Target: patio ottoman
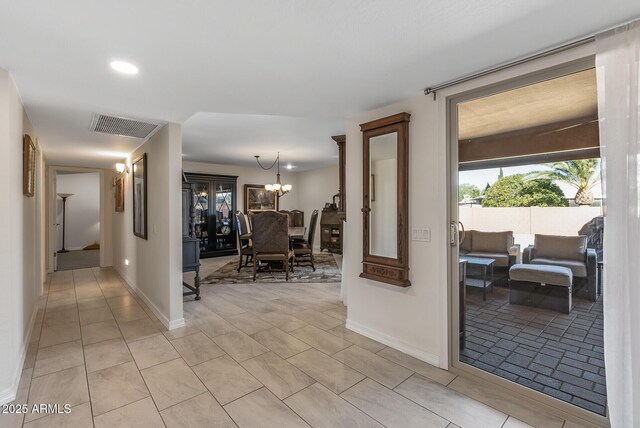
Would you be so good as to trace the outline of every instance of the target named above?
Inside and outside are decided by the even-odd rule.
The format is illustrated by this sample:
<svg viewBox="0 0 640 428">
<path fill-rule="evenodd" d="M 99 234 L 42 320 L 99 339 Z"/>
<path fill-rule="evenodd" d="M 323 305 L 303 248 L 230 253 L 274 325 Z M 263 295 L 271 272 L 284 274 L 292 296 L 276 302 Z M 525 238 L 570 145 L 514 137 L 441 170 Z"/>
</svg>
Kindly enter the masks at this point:
<svg viewBox="0 0 640 428">
<path fill-rule="evenodd" d="M 519 304 L 550 309 L 569 314 L 572 306 L 572 291 L 573 277 L 571 269 L 562 266 L 527 264 L 515 264 L 509 269 L 509 301 L 513 304 Z"/>
</svg>

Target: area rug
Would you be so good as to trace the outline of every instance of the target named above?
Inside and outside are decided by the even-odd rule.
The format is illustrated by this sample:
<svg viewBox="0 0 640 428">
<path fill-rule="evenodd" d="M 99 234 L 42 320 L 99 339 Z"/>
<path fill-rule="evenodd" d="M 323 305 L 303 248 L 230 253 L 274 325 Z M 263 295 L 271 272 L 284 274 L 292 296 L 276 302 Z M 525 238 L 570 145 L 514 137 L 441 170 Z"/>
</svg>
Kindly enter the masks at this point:
<svg viewBox="0 0 640 428">
<path fill-rule="evenodd" d="M 341 273 L 332 254 L 328 253 L 320 253 L 314 255 L 315 273 L 307 262 L 303 263 L 299 266 L 294 266 L 294 272 L 289 272 L 289 282 L 304 283 L 335 283 L 341 281 Z M 252 283 L 252 266 L 243 266 L 239 274 L 237 271 L 238 262 L 237 259 L 225 265 L 202 280 L 201 284 L 237 284 Z M 263 271 L 258 273 L 256 281 L 263 283 L 285 282 L 285 273 L 276 271 L 272 272 L 267 271 Z"/>
<path fill-rule="evenodd" d="M 79 250 L 75 251 L 71 251 L 64 253 L 57 253 L 57 271 L 71 270 L 88 268 L 100 266 L 100 250 L 92 250 L 82 251 Z"/>
</svg>

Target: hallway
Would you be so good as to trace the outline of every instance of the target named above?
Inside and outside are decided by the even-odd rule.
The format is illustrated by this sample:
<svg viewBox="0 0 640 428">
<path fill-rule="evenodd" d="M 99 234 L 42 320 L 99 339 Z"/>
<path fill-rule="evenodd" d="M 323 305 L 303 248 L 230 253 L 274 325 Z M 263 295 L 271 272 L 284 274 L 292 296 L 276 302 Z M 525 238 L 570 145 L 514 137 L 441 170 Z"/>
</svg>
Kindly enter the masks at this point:
<svg viewBox="0 0 640 428">
<path fill-rule="evenodd" d="M 186 327 L 168 332 L 111 268 L 96 268 L 53 273 L 50 277 L 29 348 L 16 403 L 55 403 L 72 405 L 70 414 L 1 415 L 0 427 L 27 426 L 120 427 L 229 426 L 391 426 L 448 427 L 463 426 L 504 427 L 528 426 L 457 391 L 473 395 L 474 384 L 344 328 L 346 309 L 339 301 L 339 284 L 266 284 L 223 286 L 208 286 L 200 302 L 185 298 Z M 517 406 L 517 400 L 493 395 L 483 399 L 499 401 L 521 417 L 542 426 L 563 426 L 563 421 L 548 415 L 538 414 Z"/>
</svg>

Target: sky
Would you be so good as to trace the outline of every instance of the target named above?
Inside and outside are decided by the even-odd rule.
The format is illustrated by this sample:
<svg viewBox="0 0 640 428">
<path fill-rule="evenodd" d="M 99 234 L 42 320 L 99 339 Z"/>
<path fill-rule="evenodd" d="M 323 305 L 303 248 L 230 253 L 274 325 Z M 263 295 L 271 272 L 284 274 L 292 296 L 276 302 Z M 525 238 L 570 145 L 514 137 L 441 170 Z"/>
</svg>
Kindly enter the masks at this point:
<svg viewBox="0 0 640 428">
<path fill-rule="evenodd" d="M 459 172 L 459 184 L 466 183 L 476 185 L 481 191 L 486 187 L 487 183 L 492 184 L 497 180 L 499 173 L 499 168 L 492 168 L 483 170 L 463 171 Z M 544 170 L 549 168 L 542 164 L 528 165 L 512 167 L 507 167 L 503 168 L 504 176 L 526 173 L 536 171 Z M 575 197 L 576 189 L 566 183 L 560 182 L 555 182 L 562 190 L 567 198 L 571 198 Z M 601 198 L 602 194 L 601 187 L 598 183 L 592 190 L 595 198 Z"/>
</svg>

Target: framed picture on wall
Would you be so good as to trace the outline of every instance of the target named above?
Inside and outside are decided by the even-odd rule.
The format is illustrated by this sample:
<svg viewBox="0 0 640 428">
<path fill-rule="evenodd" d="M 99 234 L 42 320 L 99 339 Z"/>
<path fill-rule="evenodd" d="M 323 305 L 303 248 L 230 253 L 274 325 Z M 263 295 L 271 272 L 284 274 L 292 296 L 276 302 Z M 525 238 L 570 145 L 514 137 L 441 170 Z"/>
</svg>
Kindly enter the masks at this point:
<svg viewBox="0 0 640 428">
<path fill-rule="evenodd" d="M 125 181 L 123 176 L 115 177 L 115 189 L 114 193 L 115 197 L 115 212 L 124 212 L 124 201 L 125 185 Z"/>
<path fill-rule="evenodd" d="M 133 229 L 134 235 L 146 240 L 148 235 L 147 234 L 147 156 L 146 153 L 134 160 L 132 164 L 133 201 Z"/>
<path fill-rule="evenodd" d="M 23 194 L 32 198 L 35 194 L 35 186 L 36 164 L 36 155 L 35 144 L 29 135 L 25 133 L 23 141 Z"/>
<path fill-rule="evenodd" d="M 278 199 L 274 193 L 266 190 L 264 185 L 246 184 L 244 186 L 244 206 L 245 212 L 255 211 L 278 210 Z"/>
</svg>

